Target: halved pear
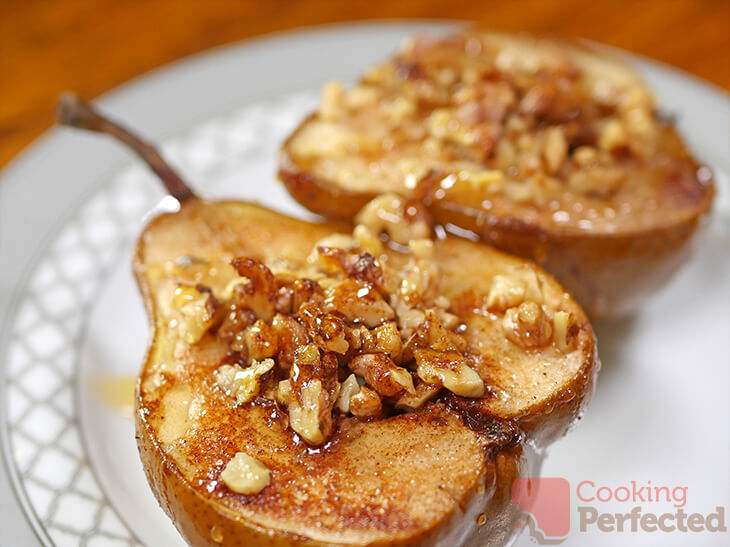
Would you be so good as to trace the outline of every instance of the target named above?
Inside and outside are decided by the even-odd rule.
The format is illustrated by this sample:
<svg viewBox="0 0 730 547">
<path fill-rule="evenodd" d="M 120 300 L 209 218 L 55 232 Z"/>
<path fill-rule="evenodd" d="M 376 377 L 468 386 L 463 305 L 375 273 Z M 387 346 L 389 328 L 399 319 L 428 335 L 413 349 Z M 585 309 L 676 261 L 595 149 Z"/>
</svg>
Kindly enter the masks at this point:
<svg viewBox="0 0 730 547">
<path fill-rule="evenodd" d="M 630 314 L 669 279 L 689 257 L 693 238 L 714 197 L 711 171 L 698 165 L 670 120 L 661 114 L 651 93 L 638 74 L 618 56 L 583 44 L 470 29 L 446 38 L 417 37 L 405 43 L 393 58 L 369 69 L 358 84 L 347 90 L 332 82 L 325 87 L 320 108 L 304 120 L 283 145 L 279 173 L 290 194 L 306 208 L 332 219 L 348 219 L 376 194 L 391 192 L 425 201 L 438 221 L 459 234 L 467 233 L 508 252 L 535 261 L 558 279 L 593 318 Z"/>
<path fill-rule="evenodd" d="M 187 344 L 170 324 L 170 287 L 191 282 L 207 286 L 219 294 L 237 274 L 228 261 L 242 255 L 273 267 L 285 260 L 290 268 L 305 267 L 307 255 L 318 240 L 333 233 L 347 233 L 350 227 L 334 224 L 312 224 L 243 202 L 210 202 L 186 200 L 179 212 L 162 215 L 147 226 L 139 241 L 133 267 L 153 326 L 151 346 L 139 379 L 137 399 L 137 433 L 142 461 L 154 493 L 186 539 L 194 545 L 331 545 L 425 545 L 501 544 L 510 536 L 514 510 L 508 499 L 512 479 L 525 473 L 529 461 L 526 440 L 539 449 L 561 434 L 577 419 L 589 398 L 598 366 L 593 333 L 582 311 L 552 278 L 529 263 L 475 243 L 451 237 L 436 241 L 435 256 L 442 273 L 440 288 L 467 326 L 469 350 L 480 364 L 479 371 L 490 391 L 484 399 L 467 400 L 452 396 L 425 405 L 421 410 L 367 422 L 337 414 L 334 437 L 317 450 L 296 440 L 276 404 L 263 398 L 238 406 L 216 386 L 213 375 L 227 349 L 207 333 L 197 344 Z M 502 314 L 486 311 L 491 289 L 502 279 L 525 279 L 541 290 L 546 307 L 572 314 L 572 347 L 562 350 L 554 342 L 542 348 L 523 348 L 503 336 Z M 244 496 L 230 491 L 218 478 L 224 466 L 239 451 L 255 457 L 271 471 L 271 483 L 258 494 Z M 390 265 L 405 259 L 396 251 L 386 251 Z"/>
</svg>

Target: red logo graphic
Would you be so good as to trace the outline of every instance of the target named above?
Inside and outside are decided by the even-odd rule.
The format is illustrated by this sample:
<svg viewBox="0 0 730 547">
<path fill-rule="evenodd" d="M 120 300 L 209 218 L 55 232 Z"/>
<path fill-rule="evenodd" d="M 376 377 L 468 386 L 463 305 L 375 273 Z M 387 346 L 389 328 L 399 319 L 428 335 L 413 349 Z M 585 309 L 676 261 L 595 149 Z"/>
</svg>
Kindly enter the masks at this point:
<svg viewBox="0 0 730 547">
<path fill-rule="evenodd" d="M 523 520 L 527 524 L 533 541 L 543 545 L 558 544 L 565 540 L 570 530 L 570 484 L 565 478 L 518 478 L 512 483 L 511 499 L 522 511 L 523 519 L 514 526 L 521 527 Z"/>
</svg>

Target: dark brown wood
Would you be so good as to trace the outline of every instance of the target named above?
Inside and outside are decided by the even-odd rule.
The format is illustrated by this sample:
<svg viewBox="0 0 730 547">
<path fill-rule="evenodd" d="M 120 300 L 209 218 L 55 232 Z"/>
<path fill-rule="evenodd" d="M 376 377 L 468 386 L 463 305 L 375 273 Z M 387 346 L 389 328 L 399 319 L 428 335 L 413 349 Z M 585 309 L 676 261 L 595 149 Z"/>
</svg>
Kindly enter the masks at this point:
<svg viewBox="0 0 730 547">
<path fill-rule="evenodd" d="M 588 38 L 630 50 L 682 68 L 726 88 L 730 88 L 730 2 L 723 0 L 486 0 L 374 0 L 365 1 L 319 0 L 296 1 L 292 0 L 157 0 L 153 2 L 114 0 L 3 0 L 0 4 L 0 165 L 4 164 L 53 123 L 53 107 L 59 93 L 72 88 L 85 97 L 94 97 L 129 79 L 168 62 L 211 47 L 265 33 L 309 25 L 371 18 L 446 18 L 475 20 L 499 30 L 522 30 Z"/>
</svg>

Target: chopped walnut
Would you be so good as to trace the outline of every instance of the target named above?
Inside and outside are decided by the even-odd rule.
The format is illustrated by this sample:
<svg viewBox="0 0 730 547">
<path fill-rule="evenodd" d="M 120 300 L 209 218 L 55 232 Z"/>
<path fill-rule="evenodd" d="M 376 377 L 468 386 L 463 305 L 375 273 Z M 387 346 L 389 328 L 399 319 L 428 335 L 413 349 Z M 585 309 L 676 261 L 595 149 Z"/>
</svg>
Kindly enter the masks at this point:
<svg viewBox="0 0 730 547">
<path fill-rule="evenodd" d="M 277 385 L 276 397 L 276 401 L 281 405 L 287 408 L 291 402 L 292 398 L 292 393 L 291 382 L 289 379 L 280 381 Z"/>
<path fill-rule="evenodd" d="M 415 331 L 425 320 L 426 315 L 423 310 L 411 307 L 410 305 L 396 295 L 391 297 L 391 302 L 396 311 L 398 327 L 404 340 L 411 337 Z"/>
<path fill-rule="evenodd" d="M 278 335 L 276 329 L 259 319 L 250 327 L 246 328 L 243 332 L 247 354 L 249 359 L 259 360 L 275 356 L 278 351 Z"/>
<path fill-rule="evenodd" d="M 434 299 L 434 304 L 439 308 L 446 310 L 450 307 L 451 304 L 449 298 L 446 297 L 442 295 L 440 295 Z"/>
<path fill-rule="evenodd" d="M 624 170 L 620 168 L 600 165 L 595 165 L 579 171 L 575 171 L 570 174 L 568 179 L 568 183 L 571 189 L 589 195 L 605 198 L 609 196 L 615 192 L 626 177 Z"/>
<path fill-rule="evenodd" d="M 298 348 L 295 352 L 294 362 L 290 370 L 290 379 L 291 395 L 288 406 L 290 425 L 306 442 L 315 445 L 322 444 L 329 435 L 333 425 L 331 412 L 339 390 L 339 385 L 337 381 L 338 363 L 333 353 L 321 353 L 317 346 L 310 344 Z"/>
<path fill-rule="evenodd" d="M 526 269 L 512 275 L 505 275 L 499 274 L 494 276 L 490 288 L 487 298 L 487 308 L 491 311 L 503 312 L 509 308 L 517 306 L 527 299 L 538 301 L 542 301 L 542 292 L 539 281 L 535 273 L 532 269 Z"/>
<path fill-rule="evenodd" d="M 454 119 L 447 109 L 434 109 L 427 120 L 427 126 L 431 135 L 440 139 L 449 137 L 449 125 Z"/>
<path fill-rule="evenodd" d="M 356 221 L 366 226 L 375 234 L 385 233 L 395 242 L 402 245 L 407 245 L 412 240 L 417 239 L 430 238 L 432 232 L 433 220 L 421 203 L 405 199 L 393 194 L 385 194 L 370 201 L 356 216 Z"/>
<path fill-rule="evenodd" d="M 426 403 L 436 397 L 443 386 L 436 384 L 432 384 L 424 382 L 419 382 L 415 387 L 415 393 L 405 393 L 395 402 L 395 409 L 410 411 L 419 409 Z"/>
<path fill-rule="evenodd" d="M 378 326 L 395 318 L 395 313 L 392 309 L 373 286 L 353 279 L 349 279 L 325 290 L 324 309 L 333 313 L 340 313 L 344 318 L 353 323 L 361 323 L 370 328 Z"/>
<path fill-rule="evenodd" d="M 563 130 L 559 127 L 550 127 L 545 134 L 545 141 L 543 153 L 545 160 L 548 173 L 555 174 L 561 168 L 567 156 L 568 147 Z"/>
<path fill-rule="evenodd" d="M 384 283 L 383 272 L 381 267 L 377 260 L 367 252 L 358 254 L 347 252 L 342 249 L 334 247 L 325 247 L 319 246 L 317 250 L 320 261 L 326 271 L 333 272 L 341 272 L 346 276 L 355 280 L 370 284 L 377 288 L 381 288 Z"/>
<path fill-rule="evenodd" d="M 581 167 L 585 167 L 596 162 L 598 158 L 598 151 L 594 148 L 590 146 L 585 145 L 579 147 L 574 151 L 573 156 L 573 160 L 577 165 Z"/>
<path fill-rule="evenodd" d="M 184 285 L 179 285 L 174 292 L 172 306 L 178 312 L 180 327 L 185 340 L 189 344 L 197 343 L 210 328 L 213 325 L 217 308 L 217 303 L 211 292 L 199 287 Z"/>
<path fill-rule="evenodd" d="M 362 419 L 376 418 L 381 416 L 383 411 L 381 398 L 379 394 L 365 386 L 361 386 L 360 391 L 351 397 L 349 405 L 349 411 L 356 417 Z"/>
<path fill-rule="evenodd" d="M 405 97 L 398 96 L 388 104 L 384 105 L 384 107 L 390 118 L 396 121 L 401 121 L 412 116 L 417 111 L 417 106 L 414 101 Z"/>
<path fill-rule="evenodd" d="M 333 233 L 319 240 L 315 245 L 307 260 L 310 263 L 318 263 L 321 259 L 319 249 L 320 247 L 327 248 L 336 248 L 345 251 L 355 251 L 360 247 L 360 243 L 356 238 L 351 235 L 342 233 Z"/>
<path fill-rule="evenodd" d="M 649 141 L 656 131 L 656 126 L 651 110 L 637 108 L 628 111 L 626 114 L 626 126 L 630 133 L 644 141 Z"/>
<path fill-rule="evenodd" d="M 478 373 L 469 366 L 469 361 L 462 355 L 455 351 L 438 351 L 430 349 L 415 349 L 414 354 L 417 365 L 417 375 L 426 383 L 438 385 L 442 385 L 451 392 L 464 397 L 480 397 L 484 395 L 485 391 L 484 383 Z"/>
<path fill-rule="evenodd" d="M 623 123 L 621 121 L 613 119 L 607 122 L 601 131 L 599 138 L 599 144 L 600 148 L 609 152 L 615 149 L 626 146 L 628 142 L 628 136 Z"/>
<path fill-rule="evenodd" d="M 362 352 L 369 353 L 384 353 L 389 355 L 392 359 L 397 360 L 402 352 L 403 344 L 400 333 L 395 323 L 391 321 L 384 324 L 371 330 L 365 329 L 361 334 L 361 343 L 360 348 Z"/>
<path fill-rule="evenodd" d="M 388 397 L 397 397 L 405 392 L 414 393 L 413 379 L 407 370 L 396 365 L 386 354 L 380 353 L 359 355 L 350 361 L 349 366 L 352 371 L 365 379 L 367 383 L 381 395 Z"/>
<path fill-rule="evenodd" d="M 542 302 L 543 298 L 543 295 L 541 286 L 535 270 L 531 267 L 526 267 L 520 270 L 520 274 L 525 284 L 525 298 L 531 300 L 538 302 Z"/>
<path fill-rule="evenodd" d="M 433 240 L 424 238 L 413 239 L 408 242 L 408 247 L 410 252 L 416 259 L 427 260 L 432 260 L 434 256 L 434 245 Z"/>
<path fill-rule="evenodd" d="M 469 183 L 473 189 L 481 190 L 485 190 L 491 193 L 497 192 L 503 190 L 505 179 L 503 173 L 497 170 L 473 169 L 460 169 L 457 174 L 457 180 Z"/>
<path fill-rule="evenodd" d="M 503 327 L 505 334 L 509 340 L 518 345 L 526 348 L 543 347 L 552 339 L 553 328 L 551 322 L 541 307 L 533 301 L 525 301 L 517 307 L 510 308 L 506 312 L 503 319 Z"/>
<path fill-rule="evenodd" d="M 553 338 L 556 345 L 560 351 L 566 351 L 571 349 L 573 338 L 572 328 L 574 324 L 573 314 L 565 311 L 558 311 L 554 313 L 553 320 Z"/>
<path fill-rule="evenodd" d="M 350 374 L 341 384 L 337 399 L 335 405 L 342 413 L 350 413 L 350 402 L 353 396 L 359 393 L 361 389 L 360 385 L 355 374 Z"/>
<path fill-rule="evenodd" d="M 325 441 L 332 426 L 332 420 L 329 408 L 329 396 L 323 388 L 320 380 L 314 379 L 305 383 L 299 387 L 299 396 L 291 398 L 288 406 L 289 418 L 292 429 L 302 437 L 308 444 L 319 445 Z"/>
<path fill-rule="evenodd" d="M 266 359 L 262 361 L 253 361 L 248 368 L 243 368 L 238 365 L 222 365 L 214 374 L 218 385 L 227 395 L 235 398 L 238 404 L 242 404 L 250 402 L 259 392 L 260 388 L 260 377 L 270 371 L 275 365 L 273 359 Z"/>
<path fill-rule="evenodd" d="M 351 109 L 356 109 L 373 104 L 378 100 L 379 92 L 377 88 L 371 86 L 357 85 L 347 91 L 344 98 L 346 106 Z"/>
<path fill-rule="evenodd" d="M 276 288 L 273 274 L 266 266 L 250 258 L 241 257 L 233 260 L 232 264 L 240 276 L 247 278 L 248 282 L 237 283 L 233 288 L 233 297 L 237 307 L 250 309 L 257 317 L 267 322 L 271 321 L 275 312 Z"/>
<path fill-rule="evenodd" d="M 277 360 L 280 367 L 287 370 L 292 366 L 296 349 L 308 343 L 308 336 L 304 327 L 292 317 L 280 314 L 276 314 L 272 322 L 272 329 L 277 333 L 278 345 L 278 349 Z"/>
<path fill-rule="evenodd" d="M 433 261 L 415 258 L 410 260 L 401 279 L 399 289 L 399 293 L 402 299 L 410 305 L 414 305 L 426 300 L 431 299 L 437 290 L 437 282 L 438 271 L 436 265 Z"/>
<path fill-rule="evenodd" d="M 451 330 L 457 327 L 460 322 L 460 318 L 456 315 L 441 309 L 434 309 L 433 311 L 437 316 L 442 326 L 447 330 Z"/>
<path fill-rule="evenodd" d="M 322 350 L 343 354 L 347 353 L 349 346 L 348 342 L 345 337 L 345 326 L 343 321 L 338 317 L 328 312 L 324 312 L 321 306 L 310 302 L 302 305 L 299 309 L 298 315 L 305 326 L 310 336 Z"/>
<path fill-rule="evenodd" d="M 275 308 L 278 313 L 289 315 L 296 313 L 302 304 L 311 300 L 315 294 L 322 294 L 322 289 L 316 281 L 306 278 L 288 278 L 282 275 L 277 275 L 276 280 L 278 291 Z"/>
<path fill-rule="evenodd" d="M 258 460 L 243 452 L 238 452 L 226 465 L 219 476 L 219 480 L 231 490 L 241 494 L 255 494 L 261 491 L 270 484 L 270 471 Z"/>
<path fill-rule="evenodd" d="M 523 281 L 515 276 L 495 275 L 491 284 L 487 299 L 487 308 L 490 310 L 504 311 L 509 308 L 520 304 L 525 299 L 525 285 Z"/>
<path fill-rule="evenodd" d="M 413 334 L 409 339 L 407 345 L 411 345 L 415 347 L 430 348 L 438 351 L 451 350 L 455 350 L 461 352 L 465 351 L 466 341 L 464 337 L 444 327 L 439 317 L 438 311 L 434 310 L 429 310 L 425 312 L 425 320 L 415 330 Z"/>
</svg>

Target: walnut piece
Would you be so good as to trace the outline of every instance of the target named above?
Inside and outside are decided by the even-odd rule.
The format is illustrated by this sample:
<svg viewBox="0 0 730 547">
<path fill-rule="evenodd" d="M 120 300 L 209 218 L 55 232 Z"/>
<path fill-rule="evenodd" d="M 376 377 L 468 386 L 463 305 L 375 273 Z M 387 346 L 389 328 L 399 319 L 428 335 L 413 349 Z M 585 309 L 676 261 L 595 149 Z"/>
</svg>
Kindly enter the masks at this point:
<svg viewBox="0 0 730 547">
<path fill-rule="evenodd" d="M 438 351 L 430 349 L 415 349 L 414 354 L 417 365 L 417 375 L 426 383 L 443 386 L 450 391 L 460 396 L 473 398 L 483 396 L 485 392 L 484 384 L 478 373 L 470 367 L 467 358 L 455 351 Z"/>
<path fill-rule="evenodd" d="M 265 359 L 262 361 L 253 361 L 248 368 L 243 368 L 238 365 L 223 365 L 216 370 L 214 374 L 218 385 L 226 394 L 235 398 L 238 404 L 248 403 L 259 393 L 260 387 L 260 377 L 268 372 L 273 368 L 275 364 L 273 359 Z"/>
<path fill-rule="evenodd" d="M 520 304 L 525 299 L 525 283 L 520 279 L 513 276 L 499 275 L 495 275 L 491 284 L 487 299 L 487 306 L 488 310 L 504 311 L 509 308 Z"/>
<path fill-rule="evenodd" d="M 360 385 L 355 374 L 350 374 L 341 384 L 338 396 L 335 405 L 342 413 L 350 413 L 350 402 L 353 396 L 359 393 L 361 389 Z"/>
<path fill-rule="evenodd" d="M 403 344 L 400 333 L 395 322 L 390 321 L 382 325 L 371 330 L 361 328 L 360 333 L 360 344 L 359 349 L 364 353 L 383 353 L 389 355 L 394 361 L 399 358 L 403 348 Z"/>
<path fill-rule="evenodd" d="M 543 347 L 551 341 L 553 330 L 552 324 L 542 308 L 535 301 L 525 301 L 517 307 L 510 308 L 506 311 L 502 322 L 504 331 L 507 338 L 514 343 L 522 347 L 529 348 Z"/>
<path fill-rule="evenodd" d="M 405 393 L 399 398 L 395 404 L 395 408 L 401 410 L 411 411 L 419 409 L 427 402 L 435 398 L 438 394 L 442 387 L 441 385 L 419 382 L 415 387 L 415 393 Z"/>
<path fill-rule="evenodd" d="M 189 344 L 197 343 L 213 324 L 217 305 L 210 291 L 203 290 L 199 287 L 187 285 L 179 285 L 174 292 L 172 306 L 178 313 L 179 326 L 185 340 Z"/>
<path fill-rule="evenodd" d="M 354 280 L 369 284 L 379 289 L 383 287 L 384 281 L 382 268 L 380 264 L 374 256 L 366 252 L 361 253 L 349 252 L 336 247 L 332 247 L 318 246 L 316 249 L 319 261 L 325 271 L 332 273 L 341 273 Z"/>
<path fill-rule="evenodd" d="M 430 214 L 426 210 L 424 206 L 418 202 L 404 199 L 394 194 L 383 194 L 370 201 L 356 216 L 356 222 L 365 225 L 375 234 L 383 233 L 398 244 L 408 245 L 411 240 L 418 239 L 430 238 L 432 233 L 433 221 Z"/>
<path fill-rule="evenodd" d="M 277 360 L 280 368 L 287 370 L 292 366 L 296 349 L 308 343 L 308 337 L 305 328 L 297 321 L 294 318 L 280 314 L 276 314 L 272 322 L 272 327 L 277 334 L 278 348 Z"/>
<path fill-rule="evenodd" d="M 326 434 L 331 424 L 331 415 L 328 422 L 325 418 L 325 413 L 329 414 L 328 405 L 328 396 L 323 388 L 320 380 L 315 379 L 307 382 L 300 387 L 300 398 L 291 397 L 288 408 L 290 424 L 293 430 L 297 433 L 308 443 L 314 445 L 321 445 L 326 439 Z"/>
<path fill-rule="evenodd" d="M 571 349 L 573 338 L 571 335 L 571 327 L 574 322 L 573 314 L 565 311 L 558 311 L 554 313 L 553 320 L 553 339 L 559 350 L 564 351 Z"/>
<path fill-rule="evenodd" d="M 276 289 L 274 277 L 268 267 L 250 258 L 243 257 L 234 259 L 231 263 L 240 276 L 244 277 L 249 281 L 236 284 L 232 289 L 232 295 L 237 307 L 249 309 L 260 319 L 266 322 L 270 322 L 275 312 Z"/>
<path fill-rule="evenodd" d="M 401 395 L 405 392 L 415 393 L 412 377 L 406 369 L 398 366 L 384 353 L 360 354 L 349 362 L 349 366 L 352 371 L 365 379 L 366 383 L 381 395 L 388 397 L 396 397 Z"/>
<path fill-rule="evenodd" d="M 379 394 L 366 386 L 361 386 L 360 391 L 350 399 L 349 409 L 353 416 L 362 419 L 376 418 L 382 416 L 382 401 Z"/>
<path fill-rule="evenodd" d="M 348 108 L 355 109 L 374 104 L 377 100 L 380 93 L 377 88 L 371 86 L 357 85 L 347 91 L 345 95 L 345 103 Z"/>
<path fill-rule="evenodd" d="M 550 127 L 545 134 L 545 141 L 543 153 L 546 164 L 547 170 L 550 174 L 555 174 L 562 166 L 567 156 L 568 146 L 563 130 L 559 127 Z"/>
<path fill-rule="evenodd" d="M 279 382 L 277 386 L 276 396 L 276 400 L 281 406 L 288 407 L 292 399 L 292 394 L 291 381 L 287 379 Z"/>
<path fill-rule="evenodd" d="M 317 345 L 323 350 L 343 354 L 347 353 L 349 346 L 348 342 L 345 337 L 345 326 L 342 320 L 338 317 L 330 313 L 324 312 L 320 306 L 314 303 L 307 303 L 300 306 L 298 315 L 307 329 L 309 334 Z"/>
<path fill-rule="evenodd" d="M 271 483 L 270 470 L 258 460 L 243 452 L 238 452 L 227 464 L 219 476 L 219 480 L 231 490 L 237 493 L 249 495 L 258 493 Z"/>
<path fill-rule="evenodd" d="M 340 387 L 337 381 L 338 365 L 337 359 L 332 352 L 321 353 L 316 345 L 310 344 L 295 349 L 294 362 L 290 370 L 290 380 L 291 394 L 288 405 L 290 425 L 307 443 L 314 445 L 320 445 L 327 439 L 333 427 L 332 410 Z"/>
<path fill-rule="evenodd" d="M 392 309 L 373 286 L 353 279 L 348 279 L 330 288 L 325 291 L 324 307 L 327 311 L 340 313 L 349 321 L 355 323 L 361 323 L 371 329 L 395 318 L 395 313 Z"/>
<path fill-rule="evenodd" d="M 258 360 L 272 357 L 278 353 L 278 334 L 274 328 L 263 321 L 259 319 L 250 327 L 246 328 L 243 335 L 249 359 Z"/>
</svg>

